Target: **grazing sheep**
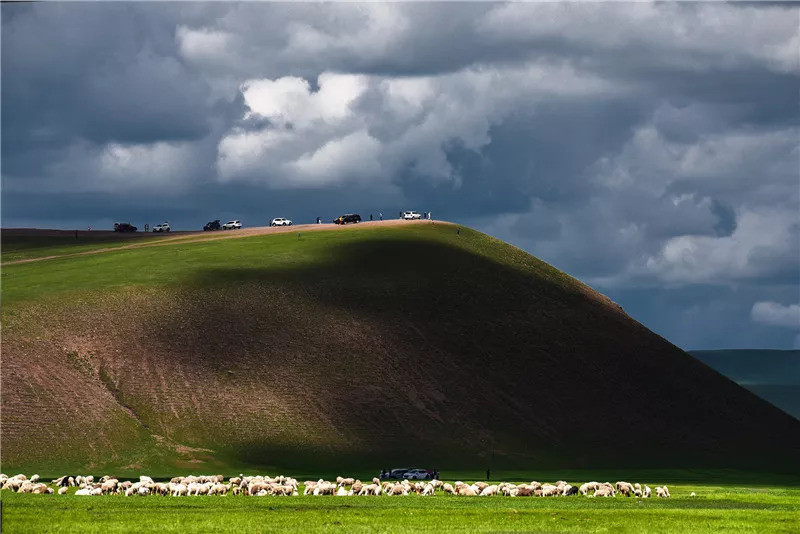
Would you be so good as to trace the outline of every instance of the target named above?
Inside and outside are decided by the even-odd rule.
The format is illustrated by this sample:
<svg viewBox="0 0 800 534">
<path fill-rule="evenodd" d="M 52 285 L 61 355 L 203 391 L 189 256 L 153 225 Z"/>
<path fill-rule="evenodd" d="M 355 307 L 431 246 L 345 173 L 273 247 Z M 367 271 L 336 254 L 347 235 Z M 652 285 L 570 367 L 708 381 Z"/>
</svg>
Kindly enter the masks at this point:
<svg viewBox="0 0 800 534">
<path fill-rule="evenodd" d="M 442 487 L 443 492 L 455 495 L 455 491 L 454 486 L 448 483 L 444 483 Z"/>
<path fill-rule="evenodd" d="M 53 489 L 48 487 L 45 483 L 32 483 L 30 488 L 29 493 L 36 494 L 53 494 Z"/>
<path fill-rule="evenodd" d="M 504 496 L 516 496 L 518 492 L 518 487 L 512 484 L 503 483 L 498 487 L 500 487 L 500 491 Z M 513 491 L 513 495 L 512 494 Z"/>
<path fill-rule="evenodd" d="M 358 495 L 363 487 L 363 483 L 359 480 L 357 478 L 357 481 L 356 479 L 351 487 L 352 492 L 353 491 L 354 495 Z"/>
<path fill-rule="evenodd" d="M 611 496 L 615 496 L 616 495 L 616 491 L 614 487 L 608 481 L 600 485 L 601 488 L 607 488 L 610 492 Z"/>
<path fill-rule="evenodd" d="M 434 495 L 435 491 L 435 486 L 431 483 L 427 483 L 424 487 L 420 495 L 423 496 L 430 496 Z"/>
<path fill-rule="evenodd" d="M 521 485 L 516 488 L 517 492 L 517 496 L 524 497 L 529 497 L 533 495 L 534 494 L 534 490 L 528 485 Z"/>
<path fill-rule="evenodd" d="M 583 495 L 587 495 L 590 491 L 592 492 L 599 488 L 599 482 L 591 481 L 593 482 L 589 482 L 582 484 L 579 488 L 579 492 Z"/>
<path fill-rule="evenodd" d="M 401 484 L 395 484 L 385 493 L 390 496 L 397 495 L 407 495 L 409 491 L 405 485 Z"/>
<path fill-rule="evenodd" d="M 465 485 L 463 485 L 458 487 L 456 491 L 459 496 L 477 496 L 477 492 L 472 487 Z"/>
<path fill-rule="evenodd" d="M 477 488 L 477 492 L 480 493 L 487 487 L 489 486 L 489 484 L 485 482 L 479 481 L 472 485 Z"/>
<path fill-rule="evenodd" d="M 634 486 L 627 482 L 622 481 L 618 481 L 615 485 L 617 492 L 629 498 L 634 492 Z"/>
<path fill-rule="evenodd" d="M 381 485 L 372 483 L 373 484 L 368 484 L 362 485 L 361 489 L 358 491 L 357 495 L 361 496 L 372 495 L 380 495 L 382 489 Z"/>
<path fill-rule="evenodd" d="M 479 496 L 485 497 L 486 496 L 493 496 L 497 495 L 498 490 L 498 486 L 496 485 L 492 485 L 490 486 L 486 486 L 479 494 Z"/>
<path fill-rule="evenodd" d="M 118 483 L 118 479 L 111 479 L 101 483 L 101 488 L 102 492 L 106 494 L 114 491 Z"/>
<path fill-rule="evenodd" d="M 613 496 L 613 490 L 607 486 L 603 486 L 594 491 L 593 497 L 609 497 Z"/>
<path fill-rule="evenodd" d="M 568 496 L 577 495 L 578 493 L 578 487 L 570 485 L 567 485 L 562 494 L 564 496 Z"/>
<path fill-rule="evenodd" d="M 347 489 L 342 485 L 341 484 L 335 494 L 337 496 L 347 496 L 352 495 L 352 491 Z"/>
<path fill-rule="evenodd" d="M 546 484 L 541 487 L 541 496 L 546 497 L 551 496 L 555 496 L 559 495 L 559 491 L 557 486 Z"/>
<path fill-rule="evenodd" d="M 66 487 L 60 487 L 58 491 L 58 494 L 61 495 L 66 494 L 68 490 L 68 488 Z"/>
<path fill-rule="evenodd" d="M 662 487 L 658 486 L 655 488 L 656 494 L 657 496 L 661 498 L 669 498 L 670 496 L 668 488 L 665 486 Z"/>
<path fill-rule="evenodd" d="M 316 496 L 321 495 L 334 495 L 337 488 L 335 484 L 325 481 L 323 481 L 315 486 L 312 494 Z"/>
<path fill-rule="evenodd" d="M 208 491 L 208 495 L 220 495 L 225 496 L 230 488 L 230 485 L 226 485 L 219 483 L 215 483 Z"/>
<path fill-rule="evenodd" d="M 79 496 L 91 496 L 92 494 L 91 490 L 84 488 L 77 490 L 74 495 Z"/>
</svg>

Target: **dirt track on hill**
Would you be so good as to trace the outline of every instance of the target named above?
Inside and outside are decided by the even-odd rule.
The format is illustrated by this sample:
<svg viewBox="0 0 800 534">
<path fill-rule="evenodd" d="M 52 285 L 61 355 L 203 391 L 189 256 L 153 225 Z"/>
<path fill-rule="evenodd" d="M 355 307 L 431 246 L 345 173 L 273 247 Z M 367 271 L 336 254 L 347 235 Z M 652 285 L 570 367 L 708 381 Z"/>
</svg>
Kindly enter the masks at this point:
<svg viewBox="0 0 800 534">
<path fill-rule="evenodd" d="M 100 248 L 88 251 L 69 253 L 2 262 L 1 266 L 28 263 L 60 258 L 96 254 L 130 249 L 187 243 L 192 243 L 281 233 L 329 230 L 330 231 L 343 231 L 354 228 L 371 228 L 415 224 L 453 224 L 442 221 L 406 221 L 398 219 L 363 222 L 359 224 L 340 226 L 332 223 L 295 225 L 280 227 L 255 227 L 238 230 L 207 232 L 203 231 L 181 232 L 176 232 L 168 237 L 164 237 L 155 242 L 137 243 L 113 247 Z M 65 236 L 71 236 L 75 231 L 35 229 L 9 229 L 4 231 L 7 235 L 52 237 Z M 124 239 L 126 234 L 119 234 L 109 231 L 95 231 L 89 232 L 81 231 L 82 236 L 95 237 L 106 237 L 110 235 L 118 235 Z M 133 240 L 142 234 L 127 234 Z"/>
</svg>

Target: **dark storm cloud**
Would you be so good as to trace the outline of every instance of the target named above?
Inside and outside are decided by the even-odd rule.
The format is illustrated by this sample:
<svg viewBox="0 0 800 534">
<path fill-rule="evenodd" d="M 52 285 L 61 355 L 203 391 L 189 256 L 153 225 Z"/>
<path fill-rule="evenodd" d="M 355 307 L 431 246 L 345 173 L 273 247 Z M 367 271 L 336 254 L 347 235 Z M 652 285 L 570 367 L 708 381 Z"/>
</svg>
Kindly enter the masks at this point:
<svg viewBox="0 0 800 534">
<path fill-rule="evenodd" d="M 3 226 L 100 227 L 124 218 L 141 225 L 167 219 L 176 227 L 197 228 L 211 218 L 239 218 L 257 225 L 278 214 L 303 223 L 349 211 L 389 215 L 408 208 L 433 211 L 434 216 L 473 225 L 522 247 L 614 296 L 635 317 L 684 347 L 790 346 L 798 333 L 783 321 L 754 322 L 750 310 L 794 310 L 800 291 L 800 241 L 798 159 L 798 9 L 796 5 L 668 4 L 433 4 L 45 3 L 2 5 L 2 164 Z"/>
</svg>

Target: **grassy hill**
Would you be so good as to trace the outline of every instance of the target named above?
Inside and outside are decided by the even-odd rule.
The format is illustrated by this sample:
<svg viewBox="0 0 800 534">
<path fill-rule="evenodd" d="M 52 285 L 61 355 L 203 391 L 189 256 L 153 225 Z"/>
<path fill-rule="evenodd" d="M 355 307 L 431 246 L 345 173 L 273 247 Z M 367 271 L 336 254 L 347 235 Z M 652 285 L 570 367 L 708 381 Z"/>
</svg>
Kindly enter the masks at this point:
<svg viewBox="0 0 800 534">
<path fill-rule="evenodd" d="M 527 253 L 478 232 L 448 224 L 427 222 L 397 226 L 365 225 L 340 229 L 145 246 L 3 266 L 2 461 L 4 470 L 28 469 L 48 473 L 74 468 L 161 472 L 228 471 L 252 466 L 381 468 L 396 464 L 424 464 L 442 468 L 641 467 L 781 467 L 800 453 L 800 423 L 649 331 L 607 298 Z"/>
<path fill-rule="evenodd" d="M 727 350 L 703 350 L 689 351 L 690 354 L 752 392 L 770 402 L 800 420 L 800 350 L 733 349 Z"/>
</svg>

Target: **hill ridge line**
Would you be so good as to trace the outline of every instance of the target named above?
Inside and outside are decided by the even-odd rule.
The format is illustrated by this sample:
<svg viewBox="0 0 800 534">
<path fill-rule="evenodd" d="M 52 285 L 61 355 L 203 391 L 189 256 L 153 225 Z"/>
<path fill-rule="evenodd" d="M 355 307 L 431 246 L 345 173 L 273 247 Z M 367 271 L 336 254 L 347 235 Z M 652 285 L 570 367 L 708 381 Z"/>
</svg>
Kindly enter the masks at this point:
<svg viewBox="0 0 800 534">
<path fill-rule="evenodd" d="M 215 241 L 227 239 L 254 237 L 264 235 L 289 233 L 295 231 L 331 231 L 357 228 L 364 229 L 371 229 L 388 226 L 416 224 L 431 224 L 456 225 L 448 221 L 406 221 L 393 219 L 386 221 L 372 221 L 350 226 L 340 226 L 332 223 L 296 225 L 280 227 L 254 227 L 241 230 L 233 230 L 222 233 L 209 234 L 201 231 L 178 236 L 166 237 L 156 242 L 138 243 L 113 247 L 108 247 L 92 250 L 8 261 L 0 263 L 0 267 L 4 266 L 37 262 L 47 260 L 81 256 L 125 250 L 182 244 L 188 244 Z"/>
</svg>

